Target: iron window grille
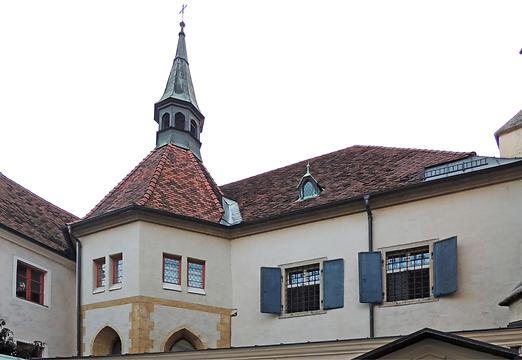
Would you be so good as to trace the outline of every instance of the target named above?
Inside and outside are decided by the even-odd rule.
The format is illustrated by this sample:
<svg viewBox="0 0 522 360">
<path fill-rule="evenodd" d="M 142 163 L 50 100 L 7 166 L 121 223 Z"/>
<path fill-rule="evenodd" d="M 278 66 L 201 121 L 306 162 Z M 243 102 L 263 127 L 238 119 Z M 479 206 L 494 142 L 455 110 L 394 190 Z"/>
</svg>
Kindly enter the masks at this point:
<svg viewBox="0 0 522 360">
<path fill-rule="evenodd" d="M 415 248 L 390 252 L 386 253 L 386 297 L 388 302 L 425 298 L 430 297 L 430 255 L 429 246 L 424 246 Z"/>
<path fill-rule="evenodd" d="M 172 284 L 181 285 L 181 257 L 173 255 L 165 254 L 163 256 L 163 282 Z"/>
<path fill-rule="evenodd" d="M 285 271 L 285 313 L 294 313 L 318 310 L 320 310 L 320 285 L 321 279 L 320 264 L 317 263 L 308 265 L 291 268 L 287 268 Z"/>
<path fill-rule="evenodd" d="M 187 265 L 188 269 L 187 274 L 188 272 L 188 287 L 204 289 L 205 285 L 205 262 L 201 260 L 192 259 L 188 259 L 188 263 Z"/>
</svg>

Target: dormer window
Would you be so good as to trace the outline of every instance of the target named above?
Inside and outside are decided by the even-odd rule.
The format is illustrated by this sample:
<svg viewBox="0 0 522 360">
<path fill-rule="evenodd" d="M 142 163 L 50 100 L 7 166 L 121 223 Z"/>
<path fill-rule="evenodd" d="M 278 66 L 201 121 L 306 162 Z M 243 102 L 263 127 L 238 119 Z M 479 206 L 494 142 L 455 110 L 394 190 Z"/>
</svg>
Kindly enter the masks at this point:
<svg viewBox="0 0 522 360">
<path fill-rule="evenodd" d="M 298 201 L 309 199 L 320 195 L 321 191 L 324 190 L 317 181 L 312 175 L 310 171 L 310 164 L 307 164 L 307 168 L 306 172 L 301 179 L 298 185 L 299 195 Z"/>
<path fill-rule="evenodd" d="M 184 130 L 185 128 L 185 117 L 182 112 L 177 112 L 175 115 L 175 128 L 180 130 Z"/>
<path fill-rule="evenodd" d="M 170 114 L 168 113 L 164 113 L 162 117 L 161 128 L 162 130 L 166 129 L 170 127 Z"/>
</svg>

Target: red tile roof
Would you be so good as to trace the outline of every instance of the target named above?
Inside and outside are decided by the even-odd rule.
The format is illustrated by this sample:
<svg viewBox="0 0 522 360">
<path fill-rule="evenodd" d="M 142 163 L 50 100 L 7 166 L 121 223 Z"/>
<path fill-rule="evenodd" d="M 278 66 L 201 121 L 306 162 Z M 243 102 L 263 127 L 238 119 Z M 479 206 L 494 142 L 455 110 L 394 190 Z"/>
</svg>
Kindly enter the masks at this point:
<svg viewBox="0 0 522 360">
<path fill-rule="evenodd" d="M 0 173 L 0 224 L 29 238 L 36 242 L 52 249 L 68 257 L 72 257 L 73 251 L 71 245 L 65 238 L 62 230 L 67 222 L 68 223 L 79 219 L 72 214 L 54 205 L 28 190 Z"/>
<path fill-rule="evenodd" d="M 221 192 L 204 166 L 194 155 L 191 151 L 174 146 L 169 144 L 154 150 L 111 191 L 85 218 L 101 215 L 111 211 L 134 205 L 142 206 L 147 208 L 165 211 L 180 215 L 218 223 L 224 213 L 221 203 Z"/>
<path fill-rule="evenodd" d="M 244 222 L 248 222 L 277 216 L 294 211 L 349 199 L 366 194 L 391 190 L 422 181 L 425 167 L 466 157 L 476 153 L 471 153 L 368 146 L 356 146 L 351 147 L 306 160 L 232 183 L 221 186 L 224 195 L 238 202 Z M 311 172 L 314 177 L 325 190 L 317 197 L 302 201 L 296 201 L 299 195 L 297 186 L 301 178 L 305 173 L 308 161 L 311 166 Z"/>
</svg>

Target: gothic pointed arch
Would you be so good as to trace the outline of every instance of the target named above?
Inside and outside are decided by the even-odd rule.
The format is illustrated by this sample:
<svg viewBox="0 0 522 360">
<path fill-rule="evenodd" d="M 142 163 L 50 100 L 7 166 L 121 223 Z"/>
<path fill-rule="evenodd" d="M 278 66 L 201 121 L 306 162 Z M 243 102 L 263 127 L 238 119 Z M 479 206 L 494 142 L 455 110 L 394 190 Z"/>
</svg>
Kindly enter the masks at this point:
<svg viewBox="0 0 522 360">
<path fill-rule="evenodd" d="M 185 328 L 176 331 L 170 335 L 165 343 L 164 348 L 164 352 L 178 352 L 205 349 L 207 348 L 205 344 L 201 341 L 201 339 L 192 332 Z"/>
<path fill-rule="evenodd" d="M 106 326 L 99 331 L 95 338 L 93 342 L 92 349 L 92 355 L 97 356 L 101 356 L 121 354 L 122 352 L 122 343 L 121 339 L 119 335 L 111 326 Z"/>
</svg>

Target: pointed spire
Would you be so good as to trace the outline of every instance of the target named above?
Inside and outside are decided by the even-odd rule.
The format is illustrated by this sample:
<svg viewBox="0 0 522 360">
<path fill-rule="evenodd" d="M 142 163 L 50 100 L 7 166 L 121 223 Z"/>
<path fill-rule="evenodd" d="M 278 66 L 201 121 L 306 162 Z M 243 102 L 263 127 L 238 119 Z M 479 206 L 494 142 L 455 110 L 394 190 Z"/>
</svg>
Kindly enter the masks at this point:
<svg viewBox="0 0 522 360">
<path fill-rule="evenodd" d="M 180 24 L 181 29 L 179 35 L 176 54 L 167 83 L 164 93 L 159 102 L 169 99 L 175 99 L 187 102 L 191 104 L 199 111 L 199 108 L 197 104 L 195 93 L 191 77 L 187 53 L 186 46 L 184 28 L 186 24 L 182 21 Z"/>
</svg>

